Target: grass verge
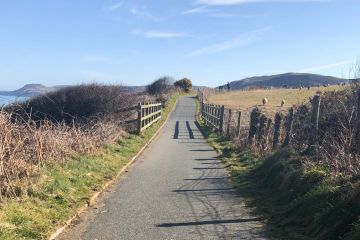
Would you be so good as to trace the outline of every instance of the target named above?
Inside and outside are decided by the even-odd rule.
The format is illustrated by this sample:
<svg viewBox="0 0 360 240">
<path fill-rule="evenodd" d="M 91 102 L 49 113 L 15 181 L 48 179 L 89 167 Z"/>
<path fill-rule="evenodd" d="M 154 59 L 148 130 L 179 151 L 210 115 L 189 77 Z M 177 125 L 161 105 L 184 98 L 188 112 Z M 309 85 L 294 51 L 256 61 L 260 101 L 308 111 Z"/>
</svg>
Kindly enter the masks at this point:
<svg viewBox="0 0 360 240">
<path fill-rule="evenodd" d="M 145 131 L 141 136 L 135 135 L 131 135 L 126 139 L 119 140 L 116 144 L 103 146 L 105 147 L 95 155 L 91 156 L 78 156 L 71 159 L 64 164 L 59 164 L 53 161 L 41 168 L 31 176 L 32 184 L 29 184 L 28 195 L 13 199 L 5 200 L 0 207 L 0 239 L 9 240 L 46 239 L 53 230 L 62 225 L 73 216 L 76 211 L 89 202 L 94 193 L 98 191 L 108 182 L 116 177 L 120 169 L 128 163 L 141 149 L 151 138 L 166 120 L 177 100 L 181 94 L 175 94 L 170 97 L 167 105 L 163 111 L 161 120 Z"/>
<path fill-rule="evenodd" d="M 249 199 L 249 205 L 254 208 L 257 213 L 264 216 L 268 224 L 271 237 L 275 239 L 320 239 L 335 239 L 360 239 L 360 179 L 346 176 L 335 176 L 326 169 L 303 156 L 298 155 L 291 148 L 284 148 L 266 157 L 261 158 L 247 151 L 239 150 L 232 142 L 221 136 L 214 133 L 210 129 L 203 125 L 198 114 L 198 120 L 202 126 L 202 130 L 208 141 L 218 152 L 222 161 L 227 165 L 232 177 L 232 181 L 241 194 Z"/>
</svg>

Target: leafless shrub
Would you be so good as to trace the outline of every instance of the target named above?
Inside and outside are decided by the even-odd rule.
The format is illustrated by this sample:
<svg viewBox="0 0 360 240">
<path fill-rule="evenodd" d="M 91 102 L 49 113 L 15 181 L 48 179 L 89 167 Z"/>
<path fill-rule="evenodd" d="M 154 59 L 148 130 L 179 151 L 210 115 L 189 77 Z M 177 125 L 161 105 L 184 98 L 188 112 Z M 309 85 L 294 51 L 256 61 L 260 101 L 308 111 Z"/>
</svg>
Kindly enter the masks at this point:
<svg viewBox="0 0 360 240">
<path fill-rule="evenodd" d="M 357 106 L 357 100 L 354 88 L 338 92 L 330 92 L 323 95 L 322 100 L 319 124 L 319 148 L 320 160 L 335 172 L 337 173 L 356 174 L 360 174 L 359 151 L 355 146 L 356 131 L 358 123 L 357 122 L 356 110 Z"/>
<path fill-rule="evenodd" d="M 329 169 L 336 174 L 343 173 L 352 175 L 360 173 L 359 150 L 355 147 L 356 131 L 358 123 L 356 114 L 357 104 L 357 97 L 355 93 L 359 88 L 355 86 L 341 91 L 331 92 L 325 92 L 321 97 L 318 138 L 318 144 L 317 155 L 315 159 L 317 163 Z M 297 107 L 294 115 L 293 132 L 293 141 L 292 146 L 299 152 L 305 152 L 308 147 L 309 139 L 312 126 L 311 117 L 311 103 Z"/>
<path fill-rule="evenodd" d="M 125 136 L 125 133 L 117 123 L 106 121 L 94 120 L 86 125 L 77 126 L 75 123 L 71 126 L 62 122 L 55 123 L 51 121 L 45 120 L 40 122 L 13 120 L 10 114 L 0 111 L 0 199 L 7 197 L 15 197 L 24 192 L 18 182 L 25 182 L 32 172 L 40 166 L 49 161 L 56 161 L 62 163 L 71 157 L 77 154 L 93 154 L 103 143 L 110 142 Z"/>
<path fill-rule="evenodd" d="M 63 122 L 67 125 L 77 124 L 78 125 L 91 123 L 95 120 L 100 118 L 119 123 L 123 123 L 130 119 L 136 118 L 136 112 L 126 111 L 119 111 L 136 105 L 140 102 L 148 102 L 155 101 L 155 97 L 149 95 L 144 93 L 130 93 L 124 87 L 107 85 L 89 84 L 69 87 L 60 90 L 36 97 L 24 102 L 15 104 L 5 107 L 5 111 L 12 115 L 12 119 L 21 120 L 27 122 L 28 120 L 37 122 L 46 120 L 54 123 Z M 133 126 L 122 125 L 127 131 L 132 131 Z"/>
</svg>

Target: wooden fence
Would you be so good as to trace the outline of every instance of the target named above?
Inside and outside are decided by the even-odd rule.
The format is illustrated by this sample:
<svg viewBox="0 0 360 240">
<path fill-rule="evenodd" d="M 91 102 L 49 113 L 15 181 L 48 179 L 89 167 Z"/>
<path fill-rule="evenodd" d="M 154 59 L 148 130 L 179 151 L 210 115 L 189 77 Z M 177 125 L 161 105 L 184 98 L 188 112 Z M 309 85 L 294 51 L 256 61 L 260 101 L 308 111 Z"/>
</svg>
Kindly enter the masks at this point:
<svg viewBox="0 0 360 240">
<path fill-rule="evenodd" d="M 158 102 L 153 102 L 151 103 L 140 103 L 136 106 L 134 106 L 127 108 L 122 109 L 117 111 L 117 113 L 125 112 L 128 113 L 130 120 L 125 121 L 124 123 L 129 124 L 137 123 L 136 124 L 136 132 L 139 134 L 155 123 L 161 119 L 162 107 L 162 103 Z M 135 110 L 137 114 L 136 118 L 131 117 L 135 112 Z"/>
<path fill-rule="evenodd" d="M 220 105 L 209 104 L 205 103 L 203 91 L 202 93 L 199 89 L 198 91 L 198 98 L 201 102 L 201 116 L 206 125 L 216 130 L 217 131 L 222 132 L 224 123 L 223 121 L 224 119 L 224 106 Z"/>
<path fill-rule="evenodd" d="M 139 134 L 155 123 L 161 119 L 162 108 L 162 104 L 160 103 L 153 103 L 141 104 L 141 102 L 138 106 L 138 107 L 137 129 Z"/>
<path fill-rule="evenodd" d="M 248 128 L 246 128 L 249 132 L 241 132 L 246 130 L 241 124 L 242 113 L 231 109 L 227 109 L 222 105 L 216 105 L 205 103 L 203 93 L 199 90 L 197 94 L 198 99 L 201 101 L 201 115 L 204 122 L 207 126 L 215 129 L 218 133 L 230 138 L 231 133 L 232 131 L 234 137 L 246 136 L 244 140 L 249 147 L 255 146 L 256 145 L 263 149 L 274 150 L 281 146 L 287 146 L 291 145 L 293 134 L 294 109 L 290 108 L 286 117 L 281 113 L 276 113 L 274 120 L 274 124 L 271 117 L 268 117 L 263 114 L 256 108 L 250 113 L 250 123 Z M 311 129 L 309 133 L 308 152 L 314 152 L 316 153 L 318 145 L 318 126 L 319 118 L 320 96 L 315 94 L 312 101 Z M 236 118 L 236 126 L 231 126 L 233 116 Z M 283 138 L 279 136 L 283 134 Z"/>
<path fill-rule="evenodd" d="M 223 130 L 224 109 L 224 106 L 209 104 L 203 103 L 202 106 L 202 115 L 201 113 L 202 118 L 207 126 L 211 127 L 216 130 L 220 132 L 224 131 Z"/>
</svg>

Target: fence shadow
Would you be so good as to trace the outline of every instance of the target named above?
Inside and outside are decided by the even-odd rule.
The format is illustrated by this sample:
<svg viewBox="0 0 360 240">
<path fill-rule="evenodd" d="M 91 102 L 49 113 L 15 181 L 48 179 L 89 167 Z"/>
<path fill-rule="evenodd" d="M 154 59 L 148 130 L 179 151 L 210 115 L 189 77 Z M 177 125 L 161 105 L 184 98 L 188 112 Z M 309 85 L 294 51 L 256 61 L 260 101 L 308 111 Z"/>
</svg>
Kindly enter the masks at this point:
<svg viewBox="0 0 360 240">
<path fill-rule="evenodd" d="M 173 139 L 178 139 L 179 135 L 179 121 L 176 121 L 175 127 L 175 131 L 174 134 Z"/>
<path fill-rule="evenodd" d="M 186 126 L 189 133 L 189 137 L 190 139 L 194 139 L 194 135 L 190 125 L 188 121 L 186 121 Z"/>
<path fill-rule="evenodd" d="M 205 192 L 212 191 L 210 192 L 215 191 L 235 191 L 236 189 L 232 187 L 228 188 L 219 188 L 203 189 L 187 189 L 173 190 L 172 192 L 180 193 L 183 192 Z"/>
<path fill-rule="evenodd" d="M 196 167 L 192 169 L 196 170 L 216 170 L 225 169 L 225 167 Z"/>
<path fill-rule="evenodd" d="M 187 226 L 208 225 L 211 224 L 225 224 L 240 223 L 251 222 L 262 221 L 262 218 L 258 217 L 253 218 L 235 219 L 227 219 L 221 220 L 223 219 L 215 220 L 200 221 L 188 222 L 169 223 L 164 223 L 156 225 L 156 227 L 168 227 Z"/>
<path fill-rule="evenodd" d="M 228 179 L 231 177 L 205 177 L 203 178 L 188 178 L 183 180 L 188 181 L 197 181 L 212 180 L 219 180 Z"/>
</svg>

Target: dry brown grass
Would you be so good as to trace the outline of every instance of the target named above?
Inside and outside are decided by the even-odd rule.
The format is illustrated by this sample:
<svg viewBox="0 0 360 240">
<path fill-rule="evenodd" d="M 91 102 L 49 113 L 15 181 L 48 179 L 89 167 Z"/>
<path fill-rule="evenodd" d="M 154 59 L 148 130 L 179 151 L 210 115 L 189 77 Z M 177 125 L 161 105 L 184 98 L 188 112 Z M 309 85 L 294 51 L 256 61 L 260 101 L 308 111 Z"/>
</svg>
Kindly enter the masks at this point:
<svg viewBox="0 0 360 240">
<path fill-rule="evenodd" d="M 21 183 L 27 180 L 31 173 L 46 162 L 53 161 L 58 161 L 63 162 L 67 159 L 77 154 L 92 154 L 104 143 L 113 141 L 119 138 L 125 134 L 119 126 L 111 122 L 94 121 L 84 126 L 70 126 L 63 123 L 55 123 L 48 121 L 37 122 L 27 121 L 14 121 L 8 113 L 0 112 L 0 199 L 7 197 L 14 197 L 24 193 Z"/>
<path fill-rule="evenodd" d="M 276 112 L 287 112 L 288 108 L 303 103 L 309 102 L 309 99 L 315 95 L 319 91 L 323 93 L 325 92 L 342 90 L 347 87 L 341 86 L 331 86 L 327 87 L 312 87 L 309 91 L 307 88 L 299 89 L 268 89 L 270 90 L 262 89 L 256 90 L 234 91 L 218 94 L 220 93 L 210 93 L 206 94 L 206 101 L 210 103 L 223 105 L 227 108 L 234 109 L 243 112 L 243 122 L 248 124 L 250 111 L 257 106 L 262 112 L 268 116 L 275 116 Z M 268 98 L 268 103 L 264 106 L 262 103 L 263 98 Z M 286 102 L 284 106 L 280 106 L 283 99 Z"/>
</svg>

